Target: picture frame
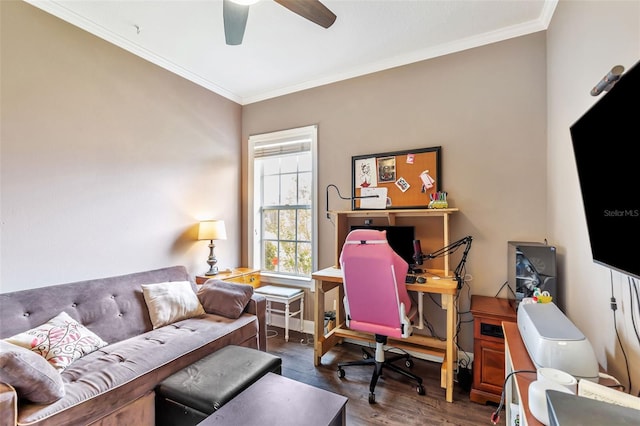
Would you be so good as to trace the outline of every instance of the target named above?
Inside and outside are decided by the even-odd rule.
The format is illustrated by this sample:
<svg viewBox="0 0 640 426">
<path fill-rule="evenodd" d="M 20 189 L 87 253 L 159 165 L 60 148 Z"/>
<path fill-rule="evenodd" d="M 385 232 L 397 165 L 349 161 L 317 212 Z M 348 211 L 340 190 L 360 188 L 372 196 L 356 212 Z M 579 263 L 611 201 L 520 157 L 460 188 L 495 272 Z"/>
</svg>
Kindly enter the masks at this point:
<svg viewBox="0 0 640 426">
<path fill-rule="evenodd" d="M 395 168 L 396 156 L 390 156 L 388 157 L 384 157 L 376 158 L 378 173 L 378 182 L 396 182 L 396 176 Z"/>
<path fill-rule="evenodd" d="M 429 195 L 442 191 L 441 146 L 430 147 L 388 152 L 352 156 L 352 210 L 359 210 L 367 208 L 370 204 L 361 198 L 363 192 L 367 194 L 378 192 L 386 195 L 386 209 L 415 209 L 428 208 L 430 200 Z"/>
</svg>

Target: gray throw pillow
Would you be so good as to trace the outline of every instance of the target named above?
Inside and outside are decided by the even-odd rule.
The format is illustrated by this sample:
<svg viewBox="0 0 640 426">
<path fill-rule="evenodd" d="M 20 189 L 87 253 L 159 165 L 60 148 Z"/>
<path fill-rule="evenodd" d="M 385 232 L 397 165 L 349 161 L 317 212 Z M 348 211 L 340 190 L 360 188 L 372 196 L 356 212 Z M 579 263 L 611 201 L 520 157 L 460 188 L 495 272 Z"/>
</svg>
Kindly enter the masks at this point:
<svg viewBox="0 0 640 426">
<path fill-rule="evenodd" d="M 60 374 L 44 357 L 28 349 L 0 340 L 0 381 L 8 384 L 14 387 L 19 397 L 35 403 L 50 404 L 65 396 L 64 384 Z"/>
<path fill-rule="evenodd" d="M 228 318 L 235 319 L 239 318 L 242 314 L 253 294 L 253 287 L 249 285 L 232 283 L 220 280 L 210 279 L 200 287 L 197 294 L 201 304 L 206 312 L 223 316 Z"/>
</svg>

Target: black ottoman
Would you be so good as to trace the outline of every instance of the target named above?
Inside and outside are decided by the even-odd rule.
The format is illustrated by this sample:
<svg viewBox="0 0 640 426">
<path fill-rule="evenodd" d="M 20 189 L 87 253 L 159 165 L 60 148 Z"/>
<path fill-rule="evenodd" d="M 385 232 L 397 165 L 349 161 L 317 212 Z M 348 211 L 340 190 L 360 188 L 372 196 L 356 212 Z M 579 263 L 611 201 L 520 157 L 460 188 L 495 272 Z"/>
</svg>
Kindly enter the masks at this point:
<svg viewBox="0 0 640 426">
<path fill-rule="evenodd" d="M 156 426 L 183 426 L 196 425 L 270 371 L 280 375 L 282 362 L 280 357 L 255 349 L 245 347 L 229 345 L 199 360 L 162 381 L 156 388 Z"/>
</svg>

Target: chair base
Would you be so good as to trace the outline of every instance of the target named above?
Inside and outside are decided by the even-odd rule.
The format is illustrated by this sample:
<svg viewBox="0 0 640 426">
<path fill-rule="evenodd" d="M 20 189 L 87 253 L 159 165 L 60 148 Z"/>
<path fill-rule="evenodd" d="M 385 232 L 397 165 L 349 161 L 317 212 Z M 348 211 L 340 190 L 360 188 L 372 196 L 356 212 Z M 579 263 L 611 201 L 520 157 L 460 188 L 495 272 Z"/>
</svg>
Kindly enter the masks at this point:
<svg viewBox="0 0 640 426">
<path fill-rule="evenodd" d="M 400 374 L 416 382 L 417 384 L 416 390 L 419 395 L 425 395 L 425 390 L 421 378 L 409 371 L 397 366 L 394 363 L 400 360 L 405 360 L 405 364 L 407 368 L 411 368 L 413 364 L 410 354 L 395 354 L 386 359 L 383 347 L 387 342 L 386 336 L 376 335 L 376 352 L 374 356 L 367 350 L 363 347 L 363 360 L 338 363 L 338 375 L 341 379 L 346 376 L 343 367 L 354 366 L 374 366 L 374 370 L 372 376 L 369 387 L 369 403 L 375 403 L 375 387 L 380 376 L 382 376 L 384 369 L 388 369 Z"/>
</svg>

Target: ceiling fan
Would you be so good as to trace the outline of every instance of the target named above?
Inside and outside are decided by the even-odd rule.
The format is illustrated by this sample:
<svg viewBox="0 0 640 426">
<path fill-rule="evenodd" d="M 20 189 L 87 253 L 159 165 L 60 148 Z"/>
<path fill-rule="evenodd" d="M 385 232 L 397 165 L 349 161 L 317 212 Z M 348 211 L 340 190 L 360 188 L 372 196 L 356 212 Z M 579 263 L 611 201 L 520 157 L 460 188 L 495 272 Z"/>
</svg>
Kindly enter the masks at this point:
<svg viewBox="0 0 640 426">
<path fill-rule="evenodd" d="M 260 0 L 223 0 L 223 14 L 226 45 L 238 45 L 242 43 L 247 21 L 250 5 L 256 3 Z M 336 20 L 336 15 L 318 0 L 273 0 L 277 3 L 304 18 L 325 28 L 329 28 Z"/>
</svg>

